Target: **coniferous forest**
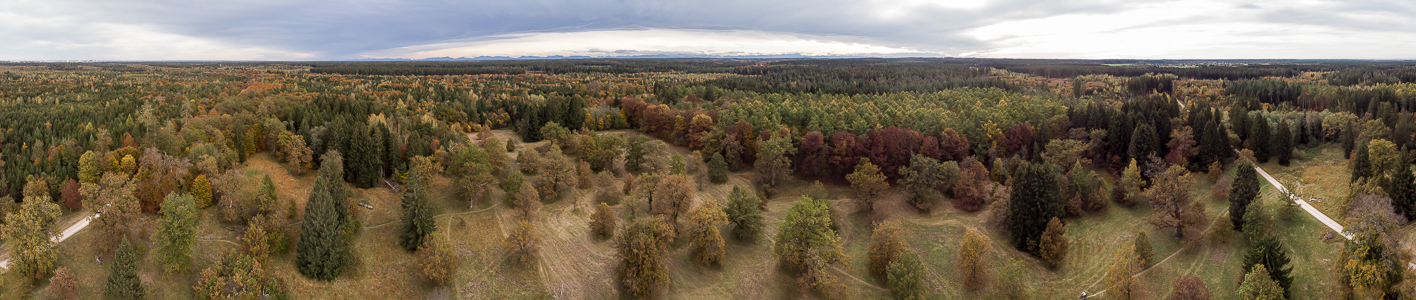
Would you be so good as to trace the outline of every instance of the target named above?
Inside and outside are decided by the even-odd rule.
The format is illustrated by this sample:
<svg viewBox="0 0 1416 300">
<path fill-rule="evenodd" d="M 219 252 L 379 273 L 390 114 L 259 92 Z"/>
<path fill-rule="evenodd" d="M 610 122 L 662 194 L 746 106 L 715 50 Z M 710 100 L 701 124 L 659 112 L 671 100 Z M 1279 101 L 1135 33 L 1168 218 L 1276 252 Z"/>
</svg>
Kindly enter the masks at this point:
<svg viewBox="0 0 1416 300">
<path fill-rule="evenodd" d="M 1373 61 L 1161 61 L 914 58 L 910 59 L 604 59 L 461 62 L 306 62 L 0 63 L 0 298 L 478 299 L 568 298 L 863 299 L 1056 299 L 1099 294 L 1107 299 L 1404 299 L 1416 297 L 1411 220 L 1416 213 L 1416 63 Z"/>
</svg>

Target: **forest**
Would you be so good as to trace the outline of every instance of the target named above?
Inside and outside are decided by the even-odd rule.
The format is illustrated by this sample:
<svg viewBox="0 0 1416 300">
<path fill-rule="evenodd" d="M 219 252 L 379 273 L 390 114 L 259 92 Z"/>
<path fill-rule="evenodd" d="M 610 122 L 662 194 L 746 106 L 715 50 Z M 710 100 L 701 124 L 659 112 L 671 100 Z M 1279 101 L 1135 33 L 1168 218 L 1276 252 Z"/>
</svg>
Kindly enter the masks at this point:
<svg viewBox="0 0 1416 300">
<path fill-rule="evenodd" d="M 1081 295 L 1109 299 L 1408 299 L 1416 296 L 1416 262 L 1411 242 L 1416 202 L 1416 63 L 1377 61 L 1166 61 L 905 58 L 897 59 L 590 59 L 501 61 L 0 63 L 0 299 L 202 299 L 419 298 L 446 299 L 790 299 L 1054 299 Z"/>
</svg>

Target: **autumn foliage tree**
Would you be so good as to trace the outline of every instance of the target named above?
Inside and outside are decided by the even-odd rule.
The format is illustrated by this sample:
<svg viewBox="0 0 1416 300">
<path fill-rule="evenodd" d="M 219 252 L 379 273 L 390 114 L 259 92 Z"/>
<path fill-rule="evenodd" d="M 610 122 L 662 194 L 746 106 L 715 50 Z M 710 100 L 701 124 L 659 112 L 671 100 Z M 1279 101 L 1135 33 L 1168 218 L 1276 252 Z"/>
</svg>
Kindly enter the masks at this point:
<svg viewBox="0 0 1416 300">
<path fill-rule="evenodd" d="M 436 238 L 425 239 L 423 243 L 419 248 L 417 252 L 417 266 L 423 278 L 433 283 L 438 286 L 444 286 L 452 282 L 455 277 L 456 271 L 459 265 L 460 258 L 456 255 L 447 241 L 441 237 L 434 237 Z"/>
<path fill-rule="evenodd" d="M 966 232 L 963 242 L 960 245 L 959 251 L 955 263 L 957 270 L 964 278 L 963 283 L 965 289 L 972 292 L 980 290 L 984 287 L 988 275 L 984 260 L 986 259 L 987 251 L 991 241 L 976 230 L 970 228 Z"/>
<path fill-rule="evenodd" d="M 535 232 L 531 223 L 525 220 L 520 220 L 506 239 L 506 256 L 509 261 L 517 265 L 524 267 L 529 267 L 531 263 L 535 259 L 539 252 L 540 246 L 540 236 Z"/>
<path fill-rule="evenodd" d="M 1042 234 L 1039 246 L 1039 255 L 1046 264 L 1051 268 L 1058 268 L 1067 255 L 1069 245 L 1069 241 L 1065 234 L 1066 230 L 1064 226 L 1058 218 L 1054 217 L 1047 224 L 1046 230 Z"/>
<path fill-rule="evenodd" d="M 900 235 L 901 227 L 900 222 L 891 220 L 876 224 L 872 234 L 868 251 L 871 274 L 879 281 L 884 283 L 888 283 L 887 273 L 889 266 L 908 248 Z"/>
<path fill-rule="evenodd" d="M 718 228 L 726 222 L 726 216 L 721 207 L 714 203 L 705 203 L 697 206 L 690 213 L 690 220 L 688 227 L 689 246 L 696 262 L 703 266 L 715 266 L 721 263 L 725 254 L 724 250 L 725 244 Z"/>
<path fill-rule="evenodd" d="M 647 298 L 652 296 L 662 287 L 670 283 L 667 266 L 664 260 L 674 237 L 672 226 L 665 223 L 647 218 L 640 218 L 635 220 L 619 235 L 615 245 L 620 262 L 616 268 L 617 278 L 621 287 L 632 296 L 640 298 Z"/>
<path fill-rule="evenodd" d="M 613 209 L 607 204 L 603 202 L 596 206 L 595 212 L 593 213 L 589 224 L 591 233 L 597 237 L 604 238 L 610 236 L 616 228 L 617 224 Z"/>
<path fill-rule="evenodd" d="M 58 252 L 55 248 L 56 244 L 52 239 L 59 233 L 51 228 L 60 215 L 61 207 L 50 200 L 49 195 L 26 197 L 19 210 L 6 216 L 5 226 L 0 227 L 0 235 L 6 243 L 9 249 L 10 269 L 17 272 L 26 278 L 38 279 L 48 275 L 54 269 L 58 259 Z"/>
<path fill-rule="evenodd" d="M 1209 287 L 1200 277 L 1193 274 L 1188 274 L 1178 277 L 1172 287 L 1172 292 L 1170 296 L 1165 299 L 1169 300 L 1204 300 L 1211 299 L 1213 295 Z"/>
<path fill-rule="evenodd" d="M 1152 186 L 1145 192 L 1151 207 L 1155 209 L 1157 213 L 1153 215 L 1150 222 L 1161 229 L 1173 229 L 1175 237 L 1193 239 L 1199 235 L 1203 225 L 1207 224 L 1204 214 L 1203 202 L 1193 201 L 1190 189 L 1193 184 L 1194 180 L 1191 174 L 1181 166 L 1172 166 L 1163 173 L 1158 176 Z"/>
</svg>

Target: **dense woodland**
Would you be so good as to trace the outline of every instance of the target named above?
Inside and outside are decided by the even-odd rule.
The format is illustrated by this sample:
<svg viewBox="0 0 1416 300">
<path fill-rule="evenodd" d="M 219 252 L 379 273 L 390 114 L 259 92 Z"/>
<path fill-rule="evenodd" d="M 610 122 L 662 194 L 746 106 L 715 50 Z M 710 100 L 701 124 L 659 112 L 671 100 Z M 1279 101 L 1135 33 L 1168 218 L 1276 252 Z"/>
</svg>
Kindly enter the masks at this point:
<svg viewBox="0 0 1416 300">
<path fill-rule="evenodd" d="M 866 279 L 897 300 L 955 296 L 1026 298 L 1023 279 L 1068 267 L 1069 243 L 1088 234 L 1069 225 L 1143 207 L 1145 231 L 1104 264 L 1106 297 L 1189 298 L 1295 299 L 1291 258 L 1305 256 L 1276 237 L 1285 229 L 1274 214 L 1251 208 L 1267 183 L 1250 166 L 1285 166 L 1312 159 L 1315 150 L 1338 147 L 1352 173 L 1329 212 L 1355 237 L 1343 242 L 1325 281 L 1341 283 L 1321 295 L 1396 299 L 1416 296 L 1405 222 L 1416 215 L 1416 104 L 1416 70 L 1410 63 L 1325 61 L 1228 62 L 1230 66 L 1172 67 L 1121 61 L 989 60 L 985 59 L 687 60 L 588 59 L 472 62 L 0 64 L 0 216 L 7 268 L 2 297 L 90 297 L 301 298 L 324 282 L 367 276 L 360 266 L 368 257 L 365 215 L 394 210 L 398 250 L 417 261 L 404 276 L 421 278 L 427 287 L 465 295 L 466 255 L 439 213 L 505 212 L 515 225 L 496 240 L 507 264 L 525 272 L 547 260 L 543 225 L 563 215 L 544 213 L 542 207 L 566 202 L 588 220 L 585 239 L 608 241 L 615 293 L 634 298 L 664 297 L 672 254 L 682 247 L 707 272 L 725 267 L 726 247 L 769 247 L 777 271 L 796 280 L 805 296 L 831 298 L 858 296 L 836 270 L 866 264 Z M 1234 283 L 1191 275 L 1165 279 L 1170 292 L 1148 291 L 1132 279 L 1155 262 L 1151 240 L 1175 241 L 1186 249 L 1231 233 L 1243 236 L 1231 245 L 1245 261 Z M 913 226 L 881 211 L 899 201 L 924 218 L 980 215 L 983 220 L 952 236 L 948 270 L 940 270 L 909 242 Z M 83 249 L 107 264 L 92 275 L 60 255 L 61 218 L 94 215 Z M 213 231 L 231 231 L 240 245 L 206 259 L 197 244 Z M 250 170 L 249 160 L 274 161 L 301 184 L 278 182 Z M 1026 258 L 992 271 L 991 235 Z M 175 292 L 136 275 L 148 263 L 186 284 Z M 865 229 L 869 255 L 852 258 L 848 225 Z M 391 193 L 395 208 L 373 208 L 374 193 Z M 721 185 L 729 185 L 725 200 L 704 200 Z M 771 201 L 790 202 L 784 212 L 767 210 Z M 558 294 L 543 281 L 537 298 Z M 440 206 L 445 191 L 457 206 Z M 79 288 L 74 281 L 100 284 Z"/>
</svg>

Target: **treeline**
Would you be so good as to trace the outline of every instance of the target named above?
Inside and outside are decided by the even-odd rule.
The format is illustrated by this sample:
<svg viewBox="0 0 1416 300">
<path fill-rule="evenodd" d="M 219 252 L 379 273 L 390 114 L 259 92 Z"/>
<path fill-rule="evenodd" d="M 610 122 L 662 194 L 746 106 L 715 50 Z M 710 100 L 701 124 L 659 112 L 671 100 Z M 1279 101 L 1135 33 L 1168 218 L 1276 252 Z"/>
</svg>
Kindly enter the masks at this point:
<svg viewBox="0 0 1416 300">
<path fill-rule="evenodd" d="M 451 62 L 333 62 L 311 63 L 310 72 L 323 74 L 370 75 L 466 75 L 489 74 L 521 74 L 527 72 L 540 72 L 548 74 L 588 73 L 628 74 L 632 73 L 657 72 L 721 73 L 728 72 L 729 68 L 751 64 L 754 61 L 734 59 L 563 59 L 559 60 L 526 60 Z"/>
<path fill-rule="evenodd" d="M 1015 91 L 1021 89 L 1018 85 L 996 78 L 989 77 L 989 69 L 972 68 L 950 60 L 922 59 L 893 60 L 881 59 L 848 59 L 844 60 L 807 60 L 775 62 L 765 66 L 749 66 L 732 69 L 732 73 L 748 76 L 722 78 L 701 83 L 702 85 L 761 93 L 789 93 L 878 94 L 900 92 L 934 92 L 948 89 L 968 87 L 983 88 L 996 88 Z"/>
<path fill-rule="evenodd" d="M 1346 86 L 1359 85 L 1394 84 L 1416 82 L 1416 67 L 1398 67 L 1396 68 L 1350 68 L 1324 74 L 1323 79 L 1327 80 L 1329 84 Z"/>
</svg>

